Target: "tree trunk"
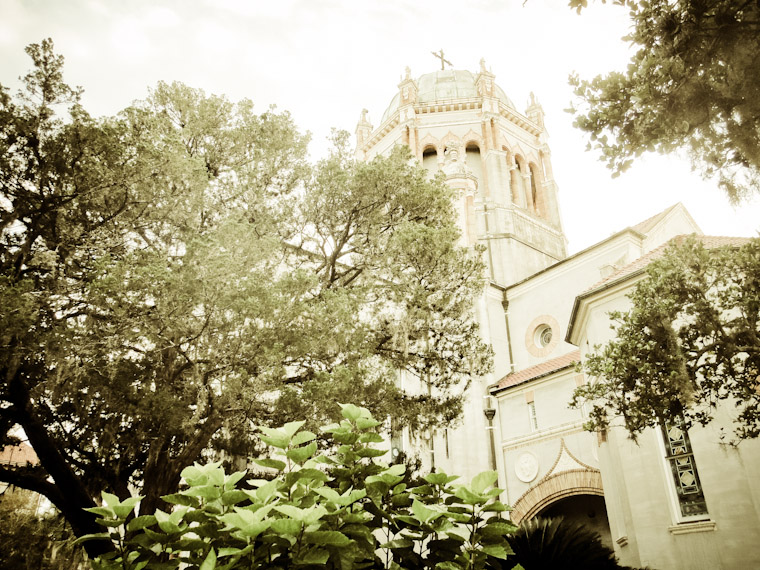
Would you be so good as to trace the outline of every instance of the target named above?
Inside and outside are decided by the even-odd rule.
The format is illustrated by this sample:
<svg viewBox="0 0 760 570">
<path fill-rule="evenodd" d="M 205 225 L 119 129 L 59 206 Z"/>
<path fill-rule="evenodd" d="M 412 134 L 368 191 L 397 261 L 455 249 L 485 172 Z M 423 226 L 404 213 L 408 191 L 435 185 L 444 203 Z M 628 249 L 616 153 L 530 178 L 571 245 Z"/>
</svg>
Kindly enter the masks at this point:
<svg viewBox="0 0 760 570">
<path fill-rule="evenodd" d="M 28 390 L 22 379 L 21 366 L 12 375 L 9 385 L 9 400 L 12 404 L 14 415 L 23 429 L 43 468 L 55 483 L 43 494 L 59 509 L 71 526 L 77 537 L 102 532 L 104 528 L 96 523 L 96 516 L 83 509 L 97 506 L 82 482 L 66 461 L 55 442 L 49 435 L 44 425 L 35 414 Z M 84 547 L 91 558 L 113 550 L 113 546 L 110 541 L 99 540 L 84 542 Z"/>
</svg>

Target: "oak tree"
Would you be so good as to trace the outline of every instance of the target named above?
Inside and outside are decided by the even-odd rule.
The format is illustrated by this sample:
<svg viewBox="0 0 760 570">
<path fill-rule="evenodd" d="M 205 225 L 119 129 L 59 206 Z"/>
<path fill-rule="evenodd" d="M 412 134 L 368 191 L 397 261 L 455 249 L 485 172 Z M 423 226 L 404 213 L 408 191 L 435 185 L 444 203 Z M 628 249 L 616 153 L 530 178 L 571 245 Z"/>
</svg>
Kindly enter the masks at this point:
<svg viewBox="0 0 760 570">
<path fill-rule="evenodd" d="M 103 490 L 125 499 L 136 489 L 145 497 L 140 507 L 151 513 L 178 484 L 182 468 L 203 456 L 249 457 L 257 452 L 251 434 L 255 425 L 279 423 L 304 414 L 316 423 L 335 415 L 335 401 L 353 401 L 400 425 L 427 426 L 454 421 L 460 412 L 462 385 L 490 367 L 490 355 L 472 322 L 472 299 L 483 285 L 479 254 L 459 247 L 449 189 L 439 180 L 430 180 L 403 148 L 367 164 L 350 161 L 341 145 L 313 169 L 305 160 L 308 138 L 299 134 L 288 114 L 271 109 L 257 115 L 250 101 L 233 102 L 178 83 L 160 83 L 146 98 L 113 117 L 92 119 L 79 102 L 80 90 L 68 87 L 62 80 L 62 59 L 47 40 L 26 49 L 35 64 L 18 96 L 0 91 L 0 444 L 10 443 L 22 432 L 39 457 L 39 466 L 0 469 L 0 479 L 45 495 L 62 512 L 78 535 L 97 532 L 94 516 L 84 511 Z M 401 390 L 397 381 L 400 370 L 415 375 L 431 388 L 412 395 Z M 92 555 L 102 544 L 87 544 Z"/>
<path fill-rule="evenodd" d="M 615 0 L 615 4 L 625 5 L 630 10 L 631 32 L 625 37 L 637 50 L 624 72 L 610 72 L 587 81 L 573 74 L 571 81 L 577 97 L 574 103 L 575 125 L 589 135 L 589 148 L 598 152 L 615 176 L 626 170 L 635 158 L 648 151 L 665 153 L 682 150 L 688 154 L 695 168 L 706 178 L 714 178 L 733 202 L 760 190 L 760 6 L 755 0 Z M 588 4 L 586 0 L 573 0 L 569 3 L 579 11 Z"/>
<path fill-rule="evenodd" d="M 587 357 L 583 368 L 594 379 L 574 392 L 574 405 L 588 399 L 593 403 L 589 425 L 592 429 L 605 427 L 620 420 L 633 438 L 648 427 L 681 421 L 688 427 L 695 424 L 706 425 L 714 420 L 718 409 L 733 422 L 734 435 L 725 434 L 727 441 L 757 438 L 760 430 L 760 239 L 745 240 L 744 246 L 736 244 L 708 249 L 698 238 L 691 238 L 678 245 L 669 246 L 664 255 L 649 264 L 644 278 L 636 283 L 630 295 L 631 310 L 611 313 L 617 337 Z"/>
</svg>

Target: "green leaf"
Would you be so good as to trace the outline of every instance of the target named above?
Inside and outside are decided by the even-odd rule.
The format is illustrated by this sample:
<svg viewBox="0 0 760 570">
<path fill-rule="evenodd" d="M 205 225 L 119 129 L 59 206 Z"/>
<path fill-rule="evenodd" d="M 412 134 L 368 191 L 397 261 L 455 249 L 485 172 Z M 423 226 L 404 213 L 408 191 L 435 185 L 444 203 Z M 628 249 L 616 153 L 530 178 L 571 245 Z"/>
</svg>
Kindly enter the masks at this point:
<svg viewBox="0 0 760 570">
<path fill-rule="evenodd" d="M 88 512 L 92 513 L 104 518 L 109 517 L 115 516 L 111 508 L 105 507 L 92 507 L 88 508 L 82 509 Z"/>
<path fill-rule="evenodd" d="M 284 470 L 287 466 L 285 462 L 279 460 L 268 458 L 263 459 L 254 459 L 253 462 L 263 467 L 268 468 L 272 468 L 280 471 Z"/>
<path fill-rule="evenodd" d="M 217 558 L 220 558 L 228 556 L 238 555 L 242 556 L 253 550 L 253 546 L 252 544 L 242 549 L 238 548 L 230 547 L 224 547 L 219 549 L 217 554 Z"/>
<path fill-rule="evenodd" d="M 250 499 L 245 491 L 237 489 L 232 489 L 234 490 L 226 491 L 222 494 L 221 499 L 222 504 L 226 506 L 231 506 Z"/>
<path fill-rule="evenodd" d="M 358 417 L 356 420 L 356 424 L 358 429 L 364 430 L 372 428 L 379 426 L 382 422 L 375 420 L 371 418 Z"/>
<path fill-rule="evenodd" d="M 232 490 L 241 479 L 246 475 L 246 471 L 240 471 L 231 474 L 225 478 L 224 486 L 225 490 Z"/>
<path fill-rule="evenodd" d="M 200 506 L 200 502 L 197 497 L 189 496 L 184 492 L 162 496 L 162 499 L 168 503 L 173 504 L 194 507 Z"/>
<path fill-rule="evenodd" d="M 133 519 L 128 523 L 126 527 L 127 531 L 131 532 L 145 528 L 145 527 L 154 525 L 157 521 L 155 516 L 151 515 L 142 515 L 144 516 L 139 516 Z"/>
<path fill-rule="evenodd" d="M 518 527 L 512 523 L 501 519 L 491 520 L 478 531 L 486 538 L 503 537 L 514 532 Z"/>
<path fill-rule="evenodd" d="M 360 443 L 384 443 L 385 441 L 383 437 L 379 434 L 373 431 L 372 432 L 368 432 L 360 434 L 357 440 Z"/>
<path fill-rule="evenodd" d="M 284 450 L 288 448 L 290 444 L 290 437 L 284 434 L 278 434 L 273 436 L 263 435 L 259 435 L 259 437 L 263 442 L 272 447 Z"/>
<path fill-rule="evenodd" d="M 329 552 L 324 550 L 315 548 L 304 552 L 304 553 L 295 560 L 298 564 L 309 565 L 325 565 L 329 559 Z"/>
<path fill-rule="evenodd" d="M 278 519 L 271 521 L 270 528 L 279 535 L 296 537 L 300 533 L 302 526 L 301 521 L 288 518 L 289 519 Z"/>
<path fill-rule="evenodd" d="M 297 431 L 307 423 L 304 421 L 296 421 L 292 422 L 288 422 L 281 428 L 288 436 L 292 438 Z"/>
<path fill-rule="evenodd" d="M 425 481 L 433 485 L 444 486 L 459 477 L 450 477 L 445 473 L 441 472 L 432 473 L 426 474 L 423 478 Z"/>
<path fill-rule="evenodd" d="M 292 505 L 279 505 L 274 507 L 274 511 L 275 510 L 283 514 L 292 519 L 303 521 L 308 513 L 304 510 L 299 508 Z"/>
<path fill-rule="evenodd" d="M 316 505 L 305 511 L 306 513 L 303 519 L 304 525 L 309 525 L 313 524 L 327 514 L 327 510 L 323 506 L 319 505 Z"/>
<path fill-rule="evenodd" d="M 165 533 L 169 534 L 181 532 L 182 529 L 177 524 L 179 521 L 174 516 L 164 512 L 158 508 L 155 512 L 155 517 L 161 530 Z"/>
<path fill-rule="evenodd" d="M 214 548 L 211 548 L 208 554 L 201 565 L 199 570 L 215 570 L 216 566 L 217 557 Z"/>
<path fill-rule="evenodd" d="M 380 457 L 388 453 L 388 450 L 376 449 L 368 447 L 361 449 L 356 452 L 359 457 Z"/>
<path fill-rule="evenodd" d="M 412 511 L 416 519 L 423 523 L 427 523 L 441 516 L 443 514 L 441 512 L 431 509 L 427 508 L 424 504 L 415 499 L 412 505 Z"/>
<path fill-rule="evenodd" d="M 300 465 L 313 456 L 317 450 L 317 446 L 316 442 L 312 442 L 304 447 L 290 449 L 286 452 L 286 456 L 293 461 Z"/>
<path fill-rule="evenodd" d="M 329 501 L 338 504 L 342 505 L 341 501 L 342 497 L 338 492 L 331 488 L 327 487 L 320 487 L 314 490 L 315 492 Z"/>
<path fill-rule="evenodd" d="M 267 529 L 270 525 L 271 521 L 262 521 L 255 513 L 245 509 L 236 509 L 235 513 L 226 513 L 219 518 L 226 524 L 229 529 L 237 530 L 245 536 L 254 538 Z"/>
<path fill-rule="evenodd" d="M 112 507 L 121 503 L 118 497 L 103 490 L 101 493 L 103 501 L 107 507 Z"/>
<path fill-rule="evenodd" d="M 504 512 L 508 510 L 508 509 L 504 504 L 499 501 L 495 501 L 486 505 L 483 510 L 487 512 Z"/>
<path fill-rule="evenodd" d="M 264 484 L 255 491 L 255 497 L 262 502 L 266 502 L 272 497 L 273 497 L 277 490 L 278 483 L 277 479 Z"/>
<path fill-rule="evenodd" d="M 454 494 L 457 498 L 461 499 L 464 503 L 473 505 L 485 503 L 488 499 L 484 495 L 475 494 L 465 487 L 462 486 L 455 489 Z"/>
<path fill-rule="evenodd" d="M 341 412 L 343 417 L 351 421 L 355 421 L 362 416 L 362 409 L 352 404 L 339 404 L 341 408 Z"/>
<path fill-rule="evenodd" d="M 407 548 L 411 548 L 414 546 L 414 542 L 408 539 L 395 539 L 380 545 L 381 548 L 394 549 Z"/>
<path fill-rule="evenodd" d="M 475 494 L 482 494 L 485 490 L 496 482 L 498 478 L 498 473 L 495 471 L 485 471 L 475 476 L 472 481 L 470 487 Z"/>
<path fill-rule="evenodd" d="M 303 431 L 298 433 L 292 438 L 291 443 L 292 446 L 299 446 L 305 443 L 314 440 L 317 435 L 309 431 Z"/>
<path fill-rule="evenodd" d="M 485 545 L 481 547 L 481 551 L 490 556 L 501 559 L 507 559 L 507 553 L 506 549 L 502 546 L 496 545 Z"/>
<path fill-rule="evenodd" d="M 95 523 L 108 528 L 116 528 L 122 526 L 126 522 L 126 518 L 114 518 L 102 519 L 96 519 Z"/>
<path fill-rule="evenodd" d="M 213 485 L 203 485 L 199 486 L 194 486 L 183 492 L 185 495 L 193 497 L 200 497 L 210 501 L 220 498 L 222 491 L 220 487 Z"/>
<path fill-rule="evenodd" d="M 73 544 L 76 545 L 80 545 L 85 542 L 95 540 L 110 540 L 110 534 L 106 532 L 101 533 L 87 534 L 80 537 L 75 540 Z"/>
<path fill-rule="evenodd" d="M 344 546 L 350 543 L 350 539 L 345 535 L 338 531 L 314 531 L 312 532 L 308 532 L 304 534 L 304 541 L 308 543 L 319 545 Z"/>
</svg>

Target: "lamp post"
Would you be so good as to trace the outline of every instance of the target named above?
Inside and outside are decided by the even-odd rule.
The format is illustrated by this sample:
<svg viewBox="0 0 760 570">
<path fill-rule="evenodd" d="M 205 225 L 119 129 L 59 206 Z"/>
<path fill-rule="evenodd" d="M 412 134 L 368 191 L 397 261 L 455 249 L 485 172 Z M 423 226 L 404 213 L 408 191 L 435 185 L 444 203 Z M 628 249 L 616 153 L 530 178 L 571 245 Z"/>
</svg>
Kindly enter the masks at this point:
<svg viewBox="0 0 760 570">
<path fill-rule="evenodd" d="M 486 429 L 489 435 L 489 456 L 490 468 L 495 471 L 497 470 L 496 461 L 495 441 L 493 421 L 496 411 L 493 401 L 493 397 L 487 394 L 484 398 L 484 407 L 483 411 L 488 423 Z"/>
</svg>

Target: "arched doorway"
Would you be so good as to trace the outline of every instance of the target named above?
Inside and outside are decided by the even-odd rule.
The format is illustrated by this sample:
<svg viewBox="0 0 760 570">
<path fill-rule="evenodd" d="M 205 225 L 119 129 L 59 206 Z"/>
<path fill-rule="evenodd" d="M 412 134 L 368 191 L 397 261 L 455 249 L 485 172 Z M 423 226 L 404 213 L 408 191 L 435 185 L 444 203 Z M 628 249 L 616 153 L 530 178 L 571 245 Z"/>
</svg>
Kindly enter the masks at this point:
<svg viewBox="0 0 760 570">
<path fill-rule="evenodd" d="M 574 469 L 552 474 L 544 478 L 515 501 L 510 515 L 513 522 L 517 524 L 537 516 L 548 517 L 562 516 L 567 520 L 577 521 L 592 528 L 599 533 L 604 544 L 613 549 L 611 533 L 608 520 L 600 471 L 590 469 Z"/>
<path fill-rule="evenodd" d="M 567 497 L 552 503 L 537 513 L 537 516 L 548 518 L 562 517 L 567 521 L 576 522 L 598 533 L 601 537 L 603 543 L 611 549 L 614 549 L 604 498 L 602 496 L 581 494 Z"/>
</svg>

